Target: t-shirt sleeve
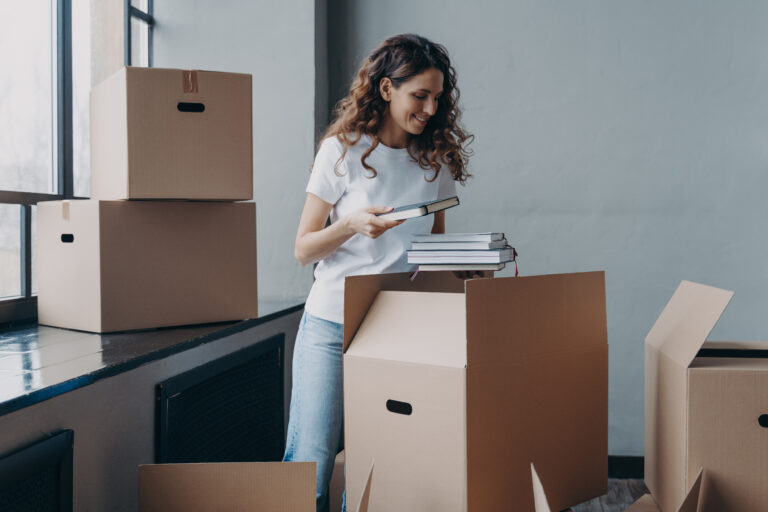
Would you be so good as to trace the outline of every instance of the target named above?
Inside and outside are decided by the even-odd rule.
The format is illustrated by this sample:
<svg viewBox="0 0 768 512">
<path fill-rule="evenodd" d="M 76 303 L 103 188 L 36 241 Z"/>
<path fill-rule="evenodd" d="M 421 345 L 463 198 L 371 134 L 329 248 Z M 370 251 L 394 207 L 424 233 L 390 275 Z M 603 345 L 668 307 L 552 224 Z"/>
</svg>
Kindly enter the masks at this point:
<svg viewBox="0 0 768 512">
<path fill-rule="evenodd" d="M 456 182 L 454 181 L 449 169 L 443 166 L 438 176 L 438 193 L 437 198 L 440 199 L 456 196 Z"/>
<path fill-rule="evenodd" d="M 306 191 L 315 195 L 324 201 L 330 204 L 335 204 L 346 190 L 347 179 L 344 163 L 340 163 L 338 171 L 342 175 L 340 176 L 333 170 L 341 154 L 341 149 L 340 144 L 336 138 L 330 138 L 323 141 L 314 161 Z"/>
</svg>

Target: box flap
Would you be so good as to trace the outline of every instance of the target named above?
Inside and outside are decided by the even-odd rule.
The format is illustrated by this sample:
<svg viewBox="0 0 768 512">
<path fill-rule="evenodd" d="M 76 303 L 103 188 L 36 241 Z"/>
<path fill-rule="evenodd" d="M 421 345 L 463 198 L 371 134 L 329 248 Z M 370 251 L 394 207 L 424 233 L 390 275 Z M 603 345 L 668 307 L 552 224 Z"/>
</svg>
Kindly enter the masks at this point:
<svg viewBox="0 0 768 512">
<path fill-rule="evenodd" d="M 417 275 L 412 282 L 410 273 L 401 273 L 370 275 L 350 276 L 345 279 L 344 304 L 344 323 L 343 350 L 346 351 L 350 343 L 374 299 L 380 290 L 404 291 L 424 291 L 464 293 L 464 280 L 456 277 L 452 272 L 422 272 Z"/>
<path fill-rule="evenodd" d="M 676 512 L 701 512 L 703 508 L 703 494 L 702 490 L 704 477 L 704 470 L 700 469 L 696 479 L 687 494 L 681 505 Z M 626 512 L 660 512 L 661 510 L 654 500 L 651 494 L 645 494 L 628 508 Z"/>
<path fill-rule="evenodd" d="M 372 475 L 373 474 L 375 462 L 372 462 L 368 475 L 365 486 L 357 507 L 355 510 L 358 512 L 368 512 L 368 508 L 370 495 Z"/>
<path fill-rule="evenodd" d="M 532 484 L 534 497 L 535 512 L 551 512 L 544 489 L 533 463 L 531 463 Z"/>
<path fill-rule="evenodd" d="M 380 291 L 375 298 L 347 351 L 346 356 L 372 358 L 386 360 L 439 366 L 462 367 L 466 366 L 466 330 L 465 295 L 453 293 L 386 291 Z"/>
<path fill-rule="evenodd" d="M 680 507 L 678 512 L 701 512 L 703 503 L 701 499 L 703 495 L 702 491 L 704 476 L 704 470 L 700 469 L 694 482 L 689 490 L 687 495 Z"/>
<path fill-rule="evenodd" d="M 733 296 L 733 292 L 683 280 L 645 338 L 645 343 L 659 350 L 683 367 L 687 367 L 696 355 Z"/>
<path fill-rule="evenodd" d="M 315 462 L 254 462 L 250 463 L 214 463 L 143 465 L 139 467 L 139 512 L 156 512 L 174 510 L 194 510 L 198 512 L 212 512 L 226 510 L 268 510 L 272 512 L 315 512 Z"/>
<path fill-rule="evenodd" d="M 661 512 L 658 506 L 655 502 L 650 494 L 644 494 L 644 495 L 627 508 L 627 512 Z"/>
<path fill-rule="evenodd" d="M 589 349 L 606 345 L 607 338 L 604 272 L 587 272 L 581 273 L 471 280 L 466 282 L 468 364 L 524 361 L 529 357 L 579 349 Z"/>
</svg>

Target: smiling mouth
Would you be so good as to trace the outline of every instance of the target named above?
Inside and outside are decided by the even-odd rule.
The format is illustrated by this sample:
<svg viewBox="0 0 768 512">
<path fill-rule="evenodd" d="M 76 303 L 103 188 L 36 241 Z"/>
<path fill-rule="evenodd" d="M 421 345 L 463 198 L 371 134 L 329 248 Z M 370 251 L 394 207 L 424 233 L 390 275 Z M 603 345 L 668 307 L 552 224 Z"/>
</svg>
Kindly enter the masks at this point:
<svg viewBox="0 0 768 512">
<path fill-rule="evenodd" d="M 420 123 L 425 124 L 428 122 L 429 118 L 423 118 L 419 116 L 414 114 L 415 119 L 420 122 Z"/>
</svg>

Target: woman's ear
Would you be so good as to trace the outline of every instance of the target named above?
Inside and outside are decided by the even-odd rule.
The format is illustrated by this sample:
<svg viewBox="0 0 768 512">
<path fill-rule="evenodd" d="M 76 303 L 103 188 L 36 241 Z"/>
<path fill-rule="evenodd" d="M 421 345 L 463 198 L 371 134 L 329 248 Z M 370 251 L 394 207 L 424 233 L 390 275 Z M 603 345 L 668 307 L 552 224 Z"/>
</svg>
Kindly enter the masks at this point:
<svg viewBox="0 0 768 512">
<path fill-rule="evenodd" d="M 391 102 L 391 97 L 392 83 L 389 77 L 385 77 L 380 80 L 379 85 L 379 89 L 381 97 L 387 102 Z"/>
</svg>

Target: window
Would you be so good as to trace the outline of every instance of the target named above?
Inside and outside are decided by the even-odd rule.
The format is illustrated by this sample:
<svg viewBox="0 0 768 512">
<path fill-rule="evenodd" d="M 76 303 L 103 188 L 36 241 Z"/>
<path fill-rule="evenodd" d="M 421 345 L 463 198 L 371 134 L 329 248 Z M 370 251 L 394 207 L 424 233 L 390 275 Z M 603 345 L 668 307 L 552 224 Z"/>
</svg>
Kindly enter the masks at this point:
<svg viewBox="0 0 768 512">
<path fill-rule="evenodd" d="M 35 319 L 37 286 L 34 248 L 36 232 L 36 204 L 40 201 L 88 197 L 90 193 L 89 95 L 92 84 L 91 17 L 95 3 L 85 0 L 28 0 L 15 3 L 14 15 L 0 18 L 0 60 L 3 64 L 3 78 L 0 82 L 0 324 Z M 152 58 L 152 0 L 124 0 L 125 38 L 125 65 L 151 66 Z"/>
<path fill-rule="evenodd" d="M 153 0 L 126 0 L 126 43 L 125 47 L 126 55 L 125 64 L 131 66 L 152 67 L 152 32 L 155 22 L 152 15 L 153 9 Z"/>
</svg>

